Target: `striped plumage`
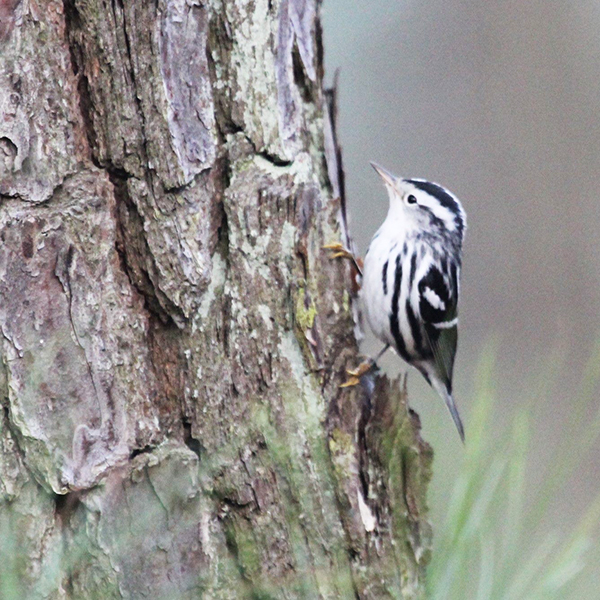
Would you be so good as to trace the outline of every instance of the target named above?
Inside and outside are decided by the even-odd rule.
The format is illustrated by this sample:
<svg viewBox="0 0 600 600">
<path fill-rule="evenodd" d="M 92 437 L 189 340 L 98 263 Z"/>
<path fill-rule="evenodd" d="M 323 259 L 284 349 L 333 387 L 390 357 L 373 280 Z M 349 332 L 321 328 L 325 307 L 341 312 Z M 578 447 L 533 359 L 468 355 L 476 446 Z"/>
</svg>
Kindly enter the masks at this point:
<svg viewBox="0 0 600 600">
<path fill-rule="evenodd" d="M 376 336 L 387 345 L 391 345 L 406 362 L 418 369 L 445 401 L 461 437 L 464 441 L 463 426 L 452 396 L 452 374 L 457 341 L 458 306 L 462 243 L 466 224 L 466 216 L 458 199 L 439 185 L 422 180 L 397 178 L 381 167 L 373 165 L 384 181 L 390 197 L 390 205 L 387 217 L 371 242 L 364 261 L 362 295 L 367 320 Z"/>
</svg>

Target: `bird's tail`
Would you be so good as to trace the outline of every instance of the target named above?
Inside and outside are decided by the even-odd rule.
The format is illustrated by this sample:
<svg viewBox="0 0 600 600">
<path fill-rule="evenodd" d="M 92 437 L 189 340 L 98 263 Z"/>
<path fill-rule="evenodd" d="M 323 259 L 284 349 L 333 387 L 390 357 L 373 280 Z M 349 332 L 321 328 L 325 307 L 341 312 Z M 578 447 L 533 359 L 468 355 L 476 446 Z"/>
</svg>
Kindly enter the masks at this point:
<svg viewBox="0 0 600 600">
<path fill-rule="evenodd" d="M 463 424 L 459 413 L 451 393 L 441 381 L 432 380 L 432 385 L 439 395 L 443 398 L 453 420 L 460 436 L 462 442 L 465 443 L 465 437 Z"/>
</svg>

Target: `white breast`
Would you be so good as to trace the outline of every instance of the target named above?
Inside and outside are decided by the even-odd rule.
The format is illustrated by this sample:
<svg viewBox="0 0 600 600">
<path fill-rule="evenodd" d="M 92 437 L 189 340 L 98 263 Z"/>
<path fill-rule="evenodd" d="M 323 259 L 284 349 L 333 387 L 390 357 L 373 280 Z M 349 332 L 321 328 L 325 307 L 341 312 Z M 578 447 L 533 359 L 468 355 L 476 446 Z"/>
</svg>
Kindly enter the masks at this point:
<svg viewBox="0 0 600 600">
<path fill-rule="evenodd" d="M 409 357 L 416 353 L 416 344 L 409 322 L 406 307 L 409 301 L 415 315 L 420 319 L 419 294 L 418 285 L 409 286 L 413 254 L 416 259 L 414 281 L 418 282 L 426 273 L 430 265 L 431 258 L 425 249 L 415 245 L 414 230 L 407 228 L 407 222 L 390 215 L 374 237 L 365 259 L 362 290 L 363 305 L 367 320 L 375 335 L 384 343 L 397 347 L 392 331 L 390 318 L 393 310 L 397 309 L 397 322 L 404 349 Z M 397 260 L 401 260 L 402 279 L 397 300 L 397 307 L 393 306 L 394 294 L 396 283 Z M 408 242 L 409 250 L 403 253 L 405 242 Z M 387 261 L 384 280 L 384 267 Z"/>
<path fill-rule="evenodd" d="M 396 268 L 396 258 L 402 252 L 403 241 L 395 235 L 391 235 L 390 228 L 386 227 L 384 223 L 370 244 L 365 260 L 361 293 L 365 315 L 374 334 L 384 343 L 393 345 L 394 341 L 390 329 L 390 320 Z M 384 281 L 384 266 L 387 261 L 387 267 Z"/>
</svg>

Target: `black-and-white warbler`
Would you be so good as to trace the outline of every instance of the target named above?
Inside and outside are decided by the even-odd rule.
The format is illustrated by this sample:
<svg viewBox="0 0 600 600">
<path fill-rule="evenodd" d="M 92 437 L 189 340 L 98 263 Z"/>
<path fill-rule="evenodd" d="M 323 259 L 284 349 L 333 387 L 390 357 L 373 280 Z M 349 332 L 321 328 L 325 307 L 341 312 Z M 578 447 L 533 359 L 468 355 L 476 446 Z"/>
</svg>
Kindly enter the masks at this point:
<svg viewBox="0 0 600 600">
<path fill-rule="evenodd" d="M 382 178 L 388 191 L 390 203 L 387 217 L 371 241 L 364 262 L 361 293 L 366 316 L 373 333 L 386 345 L 375 360 L 392 346 L 403 359 L 420 371 L 427 381 L 445 401 L 461 437 L 464 442 L 464 428 L 452 395 L 452 376 L 457 343 L 459 284 L 463 236 L 466 228 L 466 215 L 458 199 L 442 186 L 424 180 L 398 178 L 382 167 L 371 163 Z M 353 377 L 346 385 L 357 384 L 359 377 L 371 368 L 375 361 L 371 361 L 348 373 Z M 350 256 L 348 252 L 338 252 L 338 255 Z"/>
</svg>

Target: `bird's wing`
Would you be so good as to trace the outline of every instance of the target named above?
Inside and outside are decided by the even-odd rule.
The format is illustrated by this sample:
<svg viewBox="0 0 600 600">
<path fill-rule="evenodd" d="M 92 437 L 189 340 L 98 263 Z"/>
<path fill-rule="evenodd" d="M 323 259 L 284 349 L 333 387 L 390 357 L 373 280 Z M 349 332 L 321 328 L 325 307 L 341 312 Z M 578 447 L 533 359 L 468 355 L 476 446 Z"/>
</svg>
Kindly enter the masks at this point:
<svg viewBox="0 0 600 600">
<path fill-rule="evenodd" d="M 437 373 L 449 391 L 451 391 L 454 360 L 457 346 L 458 331 L 457 324 L 458 285 L 459 267 L 454 264 L 449 264 L 443 273 L 438 267 L 432 265 L 427 273 L 419 283 L 419 308 L 425 332 L 425 337 L 432 353 Z"/>
</svg>

